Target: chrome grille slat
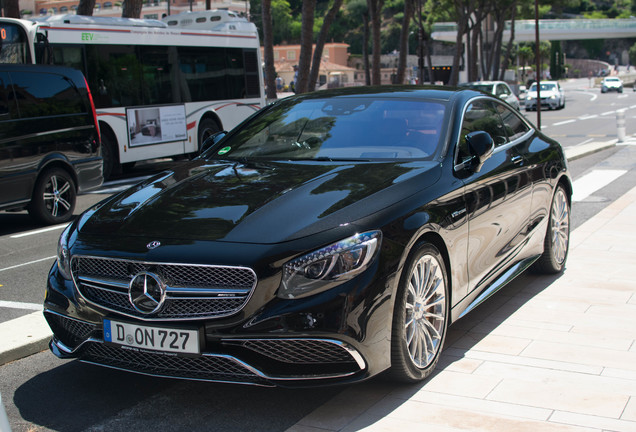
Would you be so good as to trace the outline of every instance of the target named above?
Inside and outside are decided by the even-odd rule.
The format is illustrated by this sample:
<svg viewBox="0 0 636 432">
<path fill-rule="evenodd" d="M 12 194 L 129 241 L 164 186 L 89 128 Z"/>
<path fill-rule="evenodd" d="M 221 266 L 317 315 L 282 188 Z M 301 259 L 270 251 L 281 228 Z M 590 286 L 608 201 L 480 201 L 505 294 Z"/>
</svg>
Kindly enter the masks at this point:
<svg viewBox="0 0 636 432">
<path fill-rule="evenodd" d="M 79 292 L 88 302 L 114 312 L 146 320 L 176 320 L 220 318 L 236 313 L 246 304 L 256 284 L 256 275 L 251 269 L 242 267 L 209 266 L 203 265 L 157 263 L 94 257 L 74 256 L 71 267 L 74 281 Z M 139 312 L 129 301 L 128 286 L 132 278 L 140 272 L 151 272 L 159 276 L 167 284 L 165 304 L 159 311 L 149 315 Z"/>
</svg>

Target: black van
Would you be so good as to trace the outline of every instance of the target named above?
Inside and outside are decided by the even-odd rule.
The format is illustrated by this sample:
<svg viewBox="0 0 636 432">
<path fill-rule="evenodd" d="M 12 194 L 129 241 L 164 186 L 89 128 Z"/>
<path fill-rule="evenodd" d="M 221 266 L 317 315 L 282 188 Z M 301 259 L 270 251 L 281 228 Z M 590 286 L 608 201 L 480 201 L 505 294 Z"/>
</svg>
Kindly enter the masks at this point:
<svg viewBox="0 0 636 432">
<path fill-rule="evenodd" d="M 77 193 L 100 186 L 103 181 L 99 130 L 91 94 L 83 74 L 75 69 L 53 66 L 0 64 L 0 210 L 15 211 L 27 209 L 31 216 L 44 223 L 49 224 L 67 222 L 73 215 Z"/>
</svg>

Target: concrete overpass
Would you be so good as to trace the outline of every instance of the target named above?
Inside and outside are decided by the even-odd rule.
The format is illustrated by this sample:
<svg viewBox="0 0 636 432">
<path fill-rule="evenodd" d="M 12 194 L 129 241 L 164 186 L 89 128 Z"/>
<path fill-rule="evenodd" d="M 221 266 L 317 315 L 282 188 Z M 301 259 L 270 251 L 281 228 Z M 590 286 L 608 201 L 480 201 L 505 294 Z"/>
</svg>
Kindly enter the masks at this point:
<svg viewBox="0 0 636 432">
<path fill-rule="evenodd" d="M 539 20 L 539 31 L 541 40 L 575 40 L 621 38 L 636 38 L 636 19 L 586 19 L 552 20 Z M 535 20 L 515 20 L 515 42 L 522 42 L 535 41 Z M 436 40 L 451 42 L 456 42 L 457 23 L 437 23 L 433 25 L 432 38 Z M 504 42 L 509 40 L 511 23 L 507 21 L 503 37 Z"/>
</svg>

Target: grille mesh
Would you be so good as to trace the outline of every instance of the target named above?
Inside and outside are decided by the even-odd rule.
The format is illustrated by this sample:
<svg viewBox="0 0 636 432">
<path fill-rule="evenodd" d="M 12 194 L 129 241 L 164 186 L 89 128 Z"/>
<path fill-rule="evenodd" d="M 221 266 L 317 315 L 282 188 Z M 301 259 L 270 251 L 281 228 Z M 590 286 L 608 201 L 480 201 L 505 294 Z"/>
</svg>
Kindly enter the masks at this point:
<svg viewBox="0 0 636 432">
<path fill-rule="evenodd" d="M 193 379 L 259 383 L 265 384 L 267 382 L 257 375 L 237 362 L 224 357 L 205 356 L 197 357 L 183 357 L 128 350 L 113 347 L 99 343 L 89 343 L 82 356 L 82 360 L 131 371 L 163 376 Z"/>
<path fill-rule="evenodd" d="M 90 302 L 109 310 L 144 319 L 201 319 L 222 317 L 236 313 L 244 306 L 256 284 L 256 276 L 250 268 L 151 263 L 123 260 L 88 257 L 74 257 L 72 264 L 73 277 L 81 294 Z M 168 287 L 164 306 L 158 311 L 151 315 L 141 313 L 130 303 L 127 286 L 132 278 L 137 274 L 145 271 L 157 274 Z M 186 297 L 170 291 L 170 288 L 188 288 L 191 292 Z M 218 296 L 202 291 L 205 289 L 221 290 L 223 294 Z M 198 289 L 203 292 L 197 294 Z"/>
<path fill-rule="evenodd" d="M 245 348 L 252 350 L 275 360 L 287 363 L 300 364 L 335 363 L 355 363 L 355 361 L 346 349 L 339 345 L 328 341 L 318 340 L 312 340 L 292 339 L 282 340 L 249 340 L 242 343 Z"/>
<path fill-rule="evenodd" d="M 53 313 L 45 312 L 45 317 L 55 336 L 65 345 L 70 348 L 74 348 L 93 334 L 96 330 L 96 326 L 89 323 L 84 322 L 64 317 Z"/>
</svg>

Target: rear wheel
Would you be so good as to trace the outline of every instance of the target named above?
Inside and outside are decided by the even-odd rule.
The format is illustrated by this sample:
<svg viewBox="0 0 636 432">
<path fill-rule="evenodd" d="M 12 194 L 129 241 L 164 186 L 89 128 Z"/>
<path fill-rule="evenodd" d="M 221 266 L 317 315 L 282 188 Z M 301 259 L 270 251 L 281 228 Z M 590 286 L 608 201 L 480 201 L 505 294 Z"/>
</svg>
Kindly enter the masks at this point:
<svg viewBox="0 0 636 432">
<path fill-rule="evenodd" d="M 553 198 L 551 206 L 549 223 L 544 242 L 544 252 L 534 265 L 534 269 L 540 273 L 553 274 L 561 272 L 564 268 L 569 250 L 570 224 L 570 204 L 567 195 L 563 186 L 558 185 Z"/>
<path fill-rule="evenodd" d="M 72 218 L 76 202 L 76 186 L 71 176 L 64 170 L 60 168 L 52 168 L 43 172 L 38 179 L 35 186 L 31 202 L 28 208 L 29 214 L 37 220 L 46 224 L 53 224 L 66 222 Z"/>
<path fill-rule="evenodd" d="M 103 163 L 103 177 L 107 180 L 122 173 L 122 167 L 119 161 L 119 157 L 116 146 L 116 140 L 111 137 L 108 133 L 103 133 L 102 136 L 101 143 Z"/>
<path fill-rule="evenodd" d="M 422 243 L 416 248 L 408 262 L 401 279 L 396 298 L 393 320 L 391 348 L 392 352 L 392 364 L 390 372 L 395 379 L 406 382 L 415 382 L 423 380 L 429 376 L 437 365 L 443 345 L 448 324 L 449 297 L 448 292 L 448 278 L 443 259 L 437 248 L 429 243 Z"/>
</svg>

